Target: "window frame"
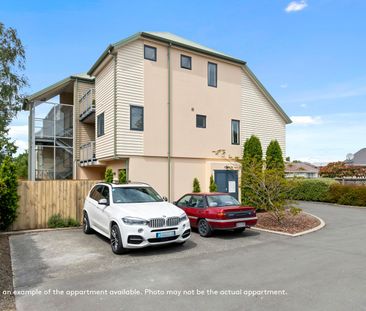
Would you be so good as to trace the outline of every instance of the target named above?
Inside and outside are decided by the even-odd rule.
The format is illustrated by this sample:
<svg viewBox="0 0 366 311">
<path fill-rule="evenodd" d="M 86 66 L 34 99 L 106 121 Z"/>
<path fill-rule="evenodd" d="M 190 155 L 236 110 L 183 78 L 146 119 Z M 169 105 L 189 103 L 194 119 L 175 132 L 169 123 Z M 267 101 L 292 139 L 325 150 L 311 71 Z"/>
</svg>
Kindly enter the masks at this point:
<svg viewBox="0 0 366 311">
<path fill-rule="evenodd" d="M 218 72 L 218 67 L 217 63 L 209 62 L 208 61 L 207 70 L 207 80 L 208 86 L 217 88 Z M 216 69 L 215 74 L 216 72 L 215 77 L 215 85 L 210 84 L 210 65 L 214 65 Z"/>
<path fill-rule="evenodd" d="M 144 59 L 152 61 L 155 61 L 156 63 L 157 59 L 157 49 L 156 47 L 144 44 Z M 154 60 L 153 58 L 148 58 L 146 54 L 146 48 L 149 48 L 154 50 L 155 52 L 155 56 Z"/>
<path fill-rule="evenodd" d="M 130 105 L 130 130 L 133 131 L 140 131 L 140 132 L 144 131 L 144 107 L 142 106 L 134 105 Z M 141 109 L 142 113 L 142 128 L 133 128 L 132 119 L 132 110 L 135 108 Z"/>
<path fill-rule="evenodd" d="M 105 133 L 105 116 L 103 111 L 102 113 L 100 113 L 97 117 L 97 137 L 100 137 L 104 135 Z M 100 124 L 101 120 L 100 122 L 101 117 L 103 121 L 103 126 L 101 129 Z"/>
<path fill-rule="evenodd" d="M 207 115 L 197 114 L 196 115 L 196 128 L 203 128 L 203 129 L 207 128 Z M 199 117 L 203 117 L 204 119 L 204 126 L 198 126 L 198 121 Z"/>
<path fill-rule="evenodd" d="M 240 145 L 240 120 L 234 119 L 232 119 L 231 122 L 231 144 L 234 145 Z M 234 123 L 238 124 L 238 131 L 237 140 L 239 141 L 235 142 L 234 141 L 234 136 L 233 125 Z"/>
<path fill-rule="evenodd" d="M 187 55 L 181 54 L 180 62 L 181 68 L 189 70 L 192 70 L 192 57 Z M 183 59 L 184 58 L 188 58 L 190 61 L 190 67 L 188 67 L 184 66 L 182 61 Z"/>
</svg>

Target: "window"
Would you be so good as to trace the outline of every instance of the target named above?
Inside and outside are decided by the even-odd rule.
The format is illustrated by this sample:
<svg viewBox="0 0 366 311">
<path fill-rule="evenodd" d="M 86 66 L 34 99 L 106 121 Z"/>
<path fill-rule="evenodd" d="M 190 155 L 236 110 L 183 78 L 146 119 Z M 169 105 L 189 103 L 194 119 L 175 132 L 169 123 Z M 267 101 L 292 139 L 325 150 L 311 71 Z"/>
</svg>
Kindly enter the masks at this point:
<svg viewBox="0 0 366 311">
<path fill-rule="evenodd" d="M 103 198 L 102 193 L 104 186 L 100 185 L 98 185 L 94 187 L 90 194 L 90 198 L 96 201 L 98 201 Z"/>
<path fill-rule="evenodd" d="M 100 114 L 97 117 L 97 136 L 99 137 L 103 135 L 104 135 L 104 112 Z"/>
<path fill-rule="evenodd" d="M 144 58 L 148 60 L 155 61 L 157 60 L 157 49 L 154 47 L 146 45 L 144 45 Z"/>
<path fill-rule="evenodd" d="M 198 115 L 197 113 L 196 118 L 196 127 L 199 128 L 206 128 L 206 116 L 204 115 Z"/>
<path fill-rule="evenodd" d="M 208 86 L 217 87 L 217 64 L 208 62 Z"/>
<path fill-rule="evenodd" d="M 181 68 L 183 68 L 191 70 L 192 68 L 192 58 L 188 56 L 182 55 L 181 56 Z"/>
<path fill-rule="evenodd" d="M 231 123 L 231 143 L 235 145 L 239 145 L 240 143 L 240 121 L 238 120 L 232 120 Z"/>
<path fill-rule="evenodd" d="M 143 121 L 144 116 L 144 112 L 143 107 L 139 106 L 130 106 L 130 129 L 133 130 L 139 131 L 143 131 L 144 127 L 144 119 Z"/>
<path fill-rule="evenodd" d="M 113 187 L 112 190 L 113 203 L 133 203 L 154 202 L 162 202 L 163 200 L 157 192 L 153 188 L 149 187 Z M 143 210 L 143 205 L 142 208 Z"/>
<path fill-rule="evenodd" d="M 187 195 L 185 196 L 177 202 L 177 206 L 180 207 L 185 207 L 189 206 L 190 198 L 191 200 L 191 195 Z"/>
<path fill-rule="evenodd" d="M 189 206 L 189 207 L 204 208 L 206 206 L 204 197 L 202 196 L 193 195 L 190 201 Z"/>
</svg>

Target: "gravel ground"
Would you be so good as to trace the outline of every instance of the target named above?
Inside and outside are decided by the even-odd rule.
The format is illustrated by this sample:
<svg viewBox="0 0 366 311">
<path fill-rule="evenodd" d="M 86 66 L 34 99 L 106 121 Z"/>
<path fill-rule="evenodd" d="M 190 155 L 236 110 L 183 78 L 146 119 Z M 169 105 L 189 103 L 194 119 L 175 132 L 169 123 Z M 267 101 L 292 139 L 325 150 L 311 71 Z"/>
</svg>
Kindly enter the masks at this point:
<svg viewBox="0 0 366 311">
<path fill-rule="evenodd" d="M 257 214 L 258 220 L 256 227 L 266 229 L 283 232 L 294 234 L 307 230 L 311 229 L 320 225 L 320 221 L 316 218 L 312 216 L 305 213 L 301 213 L 295 216 L 294 216 L 289 212 L 287 210 L 285 216 L 280 225 L 274 217 L 274 216 L 267 212 Z"/>
<path fill-rule="evenodd" d="M 13 292 L 13 279 L 11 262 L 10 251 L 8 236 L 0 236 L 0 295 L 0 310 L 5 311 L 15 310 L 15 302 L 14 295 L 4 294 L 4 291 L 8 291 Z"/>
</svg>

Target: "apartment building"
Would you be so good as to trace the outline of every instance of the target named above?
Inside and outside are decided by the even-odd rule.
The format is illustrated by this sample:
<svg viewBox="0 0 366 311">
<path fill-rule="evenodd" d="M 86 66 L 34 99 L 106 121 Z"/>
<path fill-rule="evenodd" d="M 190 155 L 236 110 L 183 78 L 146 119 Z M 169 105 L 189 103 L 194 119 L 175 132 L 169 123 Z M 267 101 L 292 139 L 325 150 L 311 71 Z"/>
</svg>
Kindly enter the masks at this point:
<svg viewBox="0 0 366 311">
<path fill-rule="evenodd" d="M 30 96 L 23 109 L 29 109 L 30 155 L 30 175 L 33 179 L 58 178 L 91 179 L 102 179 L 106 167 L 113 168 L 116 180 L 120 170 L 126 170 L 129 180 L 150 183 L 163 195 L 173 200 L 192 189 L 193 178 L 199 178 L 203 192 L 208 190 L 210 176 L 213 175 L 220 191 L 228 192 L 238 198 L 239 166 L 229 158 L 241 157 L 243 142 L 253 134 L 259 136 L 264 150 L 272 139 L 278 139 L 284 155 L 286 124 L 291 122 L 289 118 L 243 61 L 169 33 L 141 32 L 107 47 L 87 74 L 73 75 Z"/>
</svg>

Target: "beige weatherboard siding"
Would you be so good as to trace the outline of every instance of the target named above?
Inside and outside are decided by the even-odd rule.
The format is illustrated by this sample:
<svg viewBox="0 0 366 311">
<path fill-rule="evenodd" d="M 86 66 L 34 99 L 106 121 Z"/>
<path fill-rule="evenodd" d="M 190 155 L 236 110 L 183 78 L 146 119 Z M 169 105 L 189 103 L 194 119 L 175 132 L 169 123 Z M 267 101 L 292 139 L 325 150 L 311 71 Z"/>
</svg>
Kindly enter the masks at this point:
<svg viewBox="0 0 366 311">
<path fill-rule="evenodd" d="M 117 79 L 116 94 L 117 103 L 116 112 L 116 121 L 117 155 L 144 155 L 144 131 L 130 131 L 130 106 L 144 106 L 144 62 L 143 45 L 142 41 L 138 40 L 130 43 L 120 48 L 117 53 L 117 70 L 116 75 Z"/>
<path fill-rule="evenodd" d="M 96 111 L 96 116 L 95 131 L 97 130 L 97 119 L 100 114 L 104 112 L 104 135 L 98 137 L 96 132 L 95 132 L 96 142 L 96 156 L 98 159 L 107 158 L 112 158 L 114 155 L 114 85 L 114 61 L 110 60 L 95 78 L 95 89 Z"/>
<path fill-rule="evenodd" d="M 281 147 L 283 155 L 285 156 L 285 142 L 286 128 L 285 130 L 286 123 L 284 119 L 266 97 L 260 87 L 256 84 L 254 79 L 250 77 L 246 70 L 242 70 L 241 79 L 242 77 L 241 110 L 241 137 L 242 143 L 252 135 L 256 135 L 261 141 L 263 152 L 265 154 L 266 149 L 271 140 L 277 139 Z"/>
</svg>

